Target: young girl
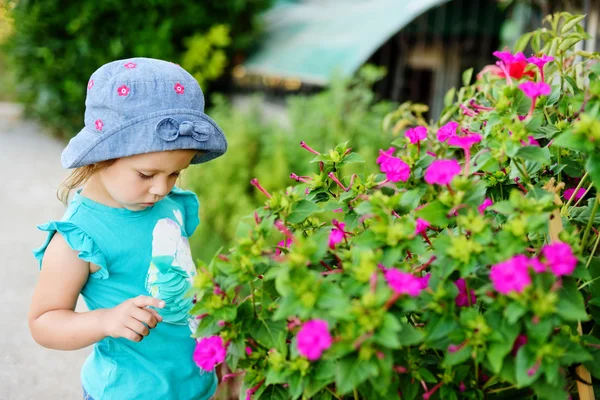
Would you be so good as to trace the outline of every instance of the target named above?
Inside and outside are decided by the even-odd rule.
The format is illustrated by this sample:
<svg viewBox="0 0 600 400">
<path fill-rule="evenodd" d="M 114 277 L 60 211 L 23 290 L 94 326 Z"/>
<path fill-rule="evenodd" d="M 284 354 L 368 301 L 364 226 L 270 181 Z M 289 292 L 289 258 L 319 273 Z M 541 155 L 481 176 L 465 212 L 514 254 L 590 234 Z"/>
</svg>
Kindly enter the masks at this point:
<svg viewBox="0 0 600 400">
<path fill-rule="evenodd" d="M 64 203 L 71 190 L 78 188 L 62 219 L 37 227 L 49 233 L 46 242 L 33 253 L 40 263 L 41 270 L 30 308 L 29 325 L 33 338 L 44 347 L 62 350 L 79 349 L 93 344 L 93 350 L 83 366 L 81 376 L 85 399 L 108 400 L 155 399 L 194 400 L 210 398 L 216 390 L 217 381 L 215 373 L 203 372 L 193 361 L 195 326 L 188 314 L 193 301 L 186 293 L 196 272 L 187 241 L 199 224 L 197 196 L 174 186 L 178 176 L 188 165 L 206 162 L 225 153 L 227 143 L 222 131 L 204 112 L 204 98 L 200 87 L 192 76 L 176 64 L 148 58 L 135 58 L 108 63 L 92 74 L 87 86 L 85 126 L 69 143 L 62 155 L 62 166 L 75 169 L 58 192 Z M 80 292 L 90 311 L 80 313 L 73 311 Z"/>
</svg>

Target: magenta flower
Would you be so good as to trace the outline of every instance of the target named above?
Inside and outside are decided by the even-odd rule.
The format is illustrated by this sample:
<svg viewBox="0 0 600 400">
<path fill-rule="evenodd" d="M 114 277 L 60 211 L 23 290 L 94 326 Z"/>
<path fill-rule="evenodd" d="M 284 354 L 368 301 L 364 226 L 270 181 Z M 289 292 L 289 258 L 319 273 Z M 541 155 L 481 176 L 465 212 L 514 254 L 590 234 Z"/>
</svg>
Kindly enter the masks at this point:
<svg viewBox="0 0 600 400">
<path fill-rule="evenodd" d="M 408 129 L 405 135 L 409 139 L 411 144 L 415 144 L 421 141 L 422 140 L 426 139 L 427 135 L 427 128 L 423 126 L 416 126 L 418 127 Z"/>
<path fill-rule="evenodd" d="M 447 185 L 453 180 L 456 175 L 460 174 L 461 168 L 459 164 L 456 160 L 452 159 L 453 160 L 437 160 L 433 161 L 427 169 L 424 176 L 425 181 L 429 184 Z"/>
<path fill-rule="evenodd" d="M 478 205 L 478 210 L 481 215 L 484 215 L 485 209 L 486 209 L 492 205 L 494 204 L 492 200 L 488 198 L 485 198 L 485 199 L 481 205 L 479 207 Z"/>
<path fill-rule="evenodd" d="M 543 55 L 539 58 L 534 56 L 527 58 L 527 61 L 535 65 L 539 68 L 541 76 L 541 81 L 543 82 L 545 81 L 543 67 L 544 69 L 545 64 L 554 60 L 553 56 Z"/>
<path fill-rule="evenodd" d="M 526 96 L 530 97 L 532 101 L 531 106 L 526 118 L 531 117 L 535 108 L 535 105 L 538 97 L 542 95 L 546 95 L 550 94 L 552 89 L 549 85 L 544 82 L 535 83 L 528 81 L 519 85 L 519 88 L 523 91 Z"/>
<path fill-rule="evenodd" d="M 136 67 L 136 64 L 132 62 L 127 62 L 129 63 L 124 64 L 124 67 L 128 69 L 131 69 Z"/>
<path fill-rule="evenodd" d="M 570 200 L 573 195 L 575 192 L 575 188 L 569 188 L 564 191 L 563 197 L 567 200 Z M 580 188 L 575 195 L 575 196 L 574 200 L 578 201 L 580 199 L 586 194 L 586 189 L 584 188 Z"/>
<path fill-rule="evenodd" d="M 88 84 L 87 86 L 88 90 L 92 88 L 94 85 L 94 80 L 89 80 Z"/>
<path fill-rule="evenodd" d="M 466 151 L 470 149 L 474 144 L 481 142 L 482 138 L 480 134 L 473 133 L 463 136 L 453 136 L 448 139 L 448 144 L 451 146 L 459 147 Z"/>
<path fill-rule="evenodd" d="M 346 233 L 344 230 L 345 224 L 346 223 L 336 222 L 335 226 L 331 231 L 329 237 L 329 248 L 334 249 L 336 245 L 344 240 Z"/>
<path fill-rule="evenodd" d="M 466 281 L 462 278 L 461 278 L 454 282 L 455 286 L 458 288 L 459 292 L 455 300 L 455 304 L 459 307 L 464 307 L 469 306 L 469 298 L 467 292 Z M 473 290 L 469 290 L 470 298 L 470 303 L 471 305 L 475 304 L 476 300 L 476 296 Z"/>
<path fill-rule="evenodd" d="M 429 222 L 423 219 L 419 218 L 417 218 L 416 222 L 415 235 L 421 235 L 425 233 L 426 233 L 427 228 L 431 226 Z"/>
<path fill-rule="evenodd" d="M 520 293 L 532 283 L 526 265 L 521 262 L 512 258 L 503 262 L 493 265 L 490 272 L 490 279 L 492 282 L 494 289 L 500 293 L 506 295 L 512 292 Z"/>
<path fill-rule="evenodd" d="M 392 290 L 398 294 L 407 294 L 412 297 L 418 296 L 423 289 L 422 278 L 417 277 L 409 273 L 403 272 L 393 268 L 389 268 L 385 273 L 385 278 Z"/>
<path fill-rule="evenodd" d="M 193 356 L 195 363 L 202 369 L 206 371 L 212 371 L 216 366 L 224 361 L 227 353 L 226 348 L 223 343 L 223 339 L 219 336 L 212 336 L 200 339 L 197 343 Z"/>
<path fill-rule="evenodd" d="M 104 124 L 102 120 L 99 119 L 95 121 L 95 126 L 97 130 L 102 131 Z"/>
<path fill-rule="evenodd" d="M 129 94 L 130 90 L 126 85 L 122 85 L 117 89 L 119 97 L 120 96 L 126 96 Z"/>
<path fill-rule="evenodd" d="M 577 259 L 573 254 L 571 247 L 565 243 L 557 242 L 555 243 L 543 246 L 542 253 L 545 259 L 545 264 L 548 265 L 552 273 L 558 277 L 571 274 L 575 270 L 577 263 Z"/>
<path fill-rule="evenodd" d="M 174 90 L 179 94 L 184 94 L 184 90 L 185 90 L 184 86 L 177 82 L 174 86 Z"/>
<path fill-rule="evenodd" d="M 278 242 L 277 247 L 289 248 L 292 242 L 292 239 L 290 238 L 286 238 L 285 240 Z M 276 255 L 281 255 L 281 250 L 282 249 L 278 248 L 276 250 Z"/>
<path fill-rule="evenodd" d="M 391 147 L 386 151 L 380 149 L 379 151 L 379 155 L 380 154 L 376 161 L 377 164 L 382 164 L 388 159 L 391 157 L 393 157 L 394 151 L 395 153 L 395 148 Z"/>
<path fill-rule="evenodd" d="M 532 136 L 528 136 L 528 138 L 527 142 L 523 140 L 521 140 L 521 144 L 524 146 L 535 146 L 540 147 L 540 145 L 538 141 Z"/>
<path fill-rule="evenodd" d="M 331 347 L 332 339 L 328 329 L 328 323 L 323 320 L 315 319 L 305 322 L 297 335 L 297 347 L 300 354 L 308 359 L 312 361 L 319 359 L 324 351 Z"/>
<path fill-rule="evenodd" d="M 500 59 L 496 64 L 500 68 L 501 72 L 498 76 L 504 76 L 508 85 L 512 84 L 512 78 L 520 79 L 525 75 L 534 77 L 535 75 L 529 71 L 525 72 L 525 68 L 527 67 L 527 60 L 523 53 L 519 52 L 514 55 L 507 51 L 501 52 L 496 51 L 492 54 Z"/>
<path fill-rule="evenodd" d="M 420 284 L 422 289 L 426 289 L 428 287 L 430 278 L 431 278 L 431 273 L 428 273 L 420 278 Z"/>
<path fill-rule="evenodd" d="M 247 346 L 245 349 L 245 351 L 248 357 L 249 356 L 252 354 L 252 350 L 251 348 Z"/>
<path fill-rule="evenodd" d="M 528 81 L 519 85 L 519 88 L 523 91 L 525 95 L 533 99 L 534 100 L 538 97 L 542 95 L 547 95 L 551 93 L 551 86 L 543 82 L 536 83 L 534 82 Z"/>
<path fill-rule="evenodd" d="M 457 129 L 459 126 L 458 122 L 450 121 L 438 129 L 437 133 L 437 137 L 440 142 L 444 142 L 449 138 L 456 135 Z"/>
<path fill-rule="evenodd" d="M 400 181 L 405 182 L 409 179 L 411 170 L 409 165 L 400 159 L 395 157 L 387 157 L 380 165 L 381 171 L 386 174 L 387 180 L 394 182 L 398 182 Z"/>
</svg>

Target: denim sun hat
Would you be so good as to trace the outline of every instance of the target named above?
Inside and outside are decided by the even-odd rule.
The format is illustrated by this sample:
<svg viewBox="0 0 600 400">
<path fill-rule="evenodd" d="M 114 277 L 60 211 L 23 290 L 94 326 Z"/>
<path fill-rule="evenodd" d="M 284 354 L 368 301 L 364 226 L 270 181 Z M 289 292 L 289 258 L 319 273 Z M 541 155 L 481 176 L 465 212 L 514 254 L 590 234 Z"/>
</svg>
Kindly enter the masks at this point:
<svg viewBox="0 0 600 400">
<path fill-rule="evenodd" d="M 226 153 L 227 141 L 220 127 L 204 113 L 205 103 L 203 93 L 195 78 L 178 65 L 170 62 L 147 58 L 132 58 L 107 63 L 93 73 L 87 86 L 85 126 L 68 144 L 62 154 L 61 161 L 64 168 L 76 168 L 102 161 L 146 153 L 182 149 L 190 149 L 204 151 L 193 158 L 192 164 L 207 162 Z"/>
</svg>

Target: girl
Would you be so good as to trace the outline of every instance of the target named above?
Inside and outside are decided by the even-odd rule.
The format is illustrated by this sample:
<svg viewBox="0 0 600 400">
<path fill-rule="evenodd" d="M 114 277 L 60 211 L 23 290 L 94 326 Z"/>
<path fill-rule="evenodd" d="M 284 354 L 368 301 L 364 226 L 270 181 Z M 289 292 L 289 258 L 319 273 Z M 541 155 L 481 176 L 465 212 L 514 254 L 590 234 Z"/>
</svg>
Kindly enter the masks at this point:
<svg viewBox="0 0 600 400">
<path fill-rule="evenodd" d="M 194 400 L 210 398 L 216 390 L 216 374 L 201 371 L 192 359 L 196 341 L 192 336 L 196 328 L 188 314 L 193 301 L 187 294 L 196 271 L 187 242 L 199 223 L 197 196 L 174 186 L 178 176 L 188 165 L 206 162 L 225 153 L 227 143 L 222 131 L 204 112 L 204 96 L 196 80 L 176 64 L 148 58 L 134 58 L 107 63 L 92 74 L 87 86 L 85 126 L 69 143 L 63 152 L 61 160 L 64 168 L 76 168 L 59 190 L 59 196 L 65 203 L 70 192 L 78 187 L 62 219 L 37 227 L 48 232 L 47 241 L 33 253 L 39 261 L 41 270 L 30 308 L 29 325 L 33 337 L 41 346 L 62 350 L 73 350 L 93 345 L 93 350 L 83 366 L 81 376 L 85 399 L 108 400 L 153 399 Z M 90 311 L 77 314 L 74 310 L 80 292 Z"/>
</svg>

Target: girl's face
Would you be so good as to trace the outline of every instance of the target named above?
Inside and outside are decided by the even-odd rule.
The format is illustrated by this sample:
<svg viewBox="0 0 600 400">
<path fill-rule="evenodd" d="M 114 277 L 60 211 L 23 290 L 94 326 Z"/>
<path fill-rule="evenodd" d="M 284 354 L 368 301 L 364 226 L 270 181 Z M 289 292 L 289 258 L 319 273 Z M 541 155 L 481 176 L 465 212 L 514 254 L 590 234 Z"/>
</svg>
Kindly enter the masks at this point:
<svg viewBox="0 0 600 400">
<path fill-rule="evenodd" d="M 103 202 L 112 207 L 124 208 L 134 211 L 138 211 L 150 206 L 164 198 L 172 189 L 181 171 L 188 167 L 197 151 L 193 150 L 175 150 L 150 153 L 121 158 L 108 167 L 98 172 L 96 182 L 96 196 L 100 196 Z"/>
</svg>

